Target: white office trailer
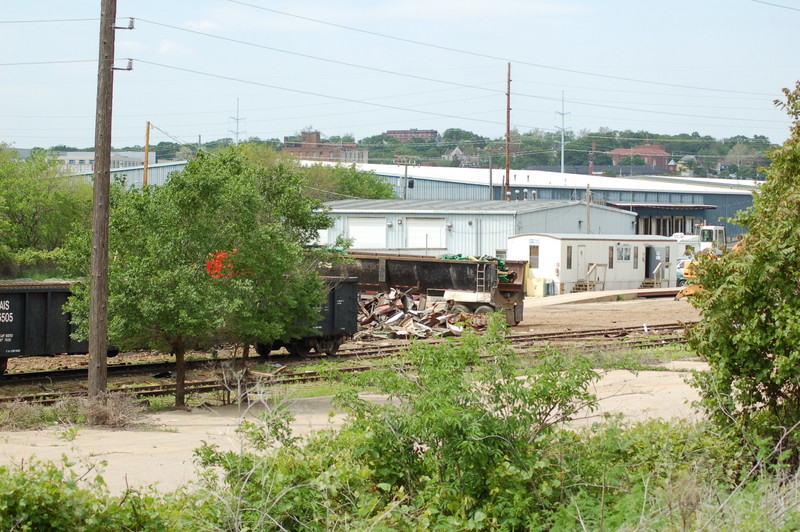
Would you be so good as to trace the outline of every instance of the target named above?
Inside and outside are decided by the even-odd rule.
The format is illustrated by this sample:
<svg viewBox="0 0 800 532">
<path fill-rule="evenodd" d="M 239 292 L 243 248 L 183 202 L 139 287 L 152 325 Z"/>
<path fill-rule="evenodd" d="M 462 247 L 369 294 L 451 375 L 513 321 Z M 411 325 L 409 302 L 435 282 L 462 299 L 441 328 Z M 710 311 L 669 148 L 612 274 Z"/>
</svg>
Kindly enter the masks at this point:
<svg viewBox="0 0 800 532">
<path fill-rule="evenodd" d="M 678 257 L 678 241 L 674 238 L 650 235 L 612 234 L 574 234 L 531 233 L 516 235 L 508 238 L 507 255 L 508 260 L 528 260 L 527 277 L 528 295 L 538 297 L 584 291 L 594 291 L 668 287 L 676 287 L 676 274 L 674 264 Z"/>
</svg>

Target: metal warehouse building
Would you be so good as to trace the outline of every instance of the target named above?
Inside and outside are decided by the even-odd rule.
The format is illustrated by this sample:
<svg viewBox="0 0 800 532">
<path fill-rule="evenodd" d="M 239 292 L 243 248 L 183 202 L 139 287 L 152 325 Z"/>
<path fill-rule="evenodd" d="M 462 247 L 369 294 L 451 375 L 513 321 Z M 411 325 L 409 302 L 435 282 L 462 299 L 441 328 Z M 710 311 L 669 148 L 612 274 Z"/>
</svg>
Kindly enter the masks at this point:
<svg viewBox="0 0 800 532">
<path fill-rule="evenodd" d="M 538 201 L 584 201 L 588 196 L 593 204 L 602 204 L 638 214 L 634 230 L 635 234 L 670 236 L 675 233 L 697 234 L 697 227 L 703 223 L 724 225 L 731 241 L 743 231 L 741 227 L 729 223 L 725 220 L 752 205 L 752 194 L 758 187 L 758 183 L 751 181 L 653 176 L 617 177 L 549 172 L 533 170 L 510 170 L 509 181 L 512 204 L 516 199 L 523 203 L 534 198 Z M 355 164 L 359 170 L 372 171 L 392 184 L 398 197 L 419 201 L 455 201 L 484 202 L 491 198 L 503 203 L 505 170 L 487 169 L 389 165 Z M 163 184 L 170 173 L 184 169 L 187 162 L 170 162 L 150 166 L 148 180 L 150 184 Z M 113 176 L 126 174 L 128 183 L 139 187 L 142 182 L 142 168 L 128 168 L 112 171 Z M 321 163 L 302 160 L 305 165 Z"/>
<path fill-rule="evenodd" d="M 352 241 L 351 249 L 363 251 L 376 251 L 426 255 L 457 254 L 468 256 L 490 255 L 504 258 L 509 236 L 526 233 L 604 233 L 620 235 L 634 235 L 636 213 L 597 204 L 578 201 L 437 201 L 403 200 L 346 200 L 326 203 L 335 221 L 332 227 L 320 233 L 319 244 L 332 245 L 340 235 Z"/>
<path fill-rule="evenodd" d="M 758 186 L 756 182 L 714 179 L 654 177 L 648 176 L 626 177 L 613 177 L 528 170 L 511 170 L 509 177 L 510 199 L 524 201 L 531 198 L 546 201 L 580 201 L 589 196 L 591 201 L 638 213 L 635 233 L 668 236 L 677 233 L 696 234 L 696 228 L 704 223 L 725 225 L 728 237 L 734 239 L 743 229 L 724 220 L 752 205 L 752 193 Z M 464 201 L 503 200 L 505 170 L 394 165 L 358 164 L 357 169 L 376 172 L 394 186 L 398 197 L 413 200 L 441 200 Z"/>
</svg>

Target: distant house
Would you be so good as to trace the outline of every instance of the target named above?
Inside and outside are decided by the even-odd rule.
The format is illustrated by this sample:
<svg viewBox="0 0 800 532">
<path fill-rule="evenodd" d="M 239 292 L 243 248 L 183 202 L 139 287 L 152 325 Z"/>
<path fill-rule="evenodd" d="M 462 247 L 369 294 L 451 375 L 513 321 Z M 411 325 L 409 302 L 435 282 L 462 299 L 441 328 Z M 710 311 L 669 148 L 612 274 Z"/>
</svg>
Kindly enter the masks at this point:
<svg viewBox="0 0 800 532">
<path fill-rule="evenodd" d="M 322 141 L 320 132 L 301 132 L 301 141 L 285 136 L 282 150 L 304 160 L 355 163 L 367 163 L 369 153 L 367 149 L 358 147 L 356 142 L 341 142 L 335 143 Z"/>
<path fill-rule="evenodd" d="M 460 149 L 461 148 L 457 146 L 454 148 L 446 150 L 445 154 L 443 155 L 443 159 L 450 161 L 452 161 L 455 159 L 461 160 L 464 156 L 464 152 Z"/>
<path fill-rule="evenodd" d="M 631 148 L 619 148 L 609 151 L 608 154 L 612 159 L 613 165 L 618 165 L 620 160 L 624 158 L 638 155 L 644 159 L 646 166 L 653 167 L 667 167 L 670 160 L 670 154 L 664 150 L 663 145 L 647 144 L 635 146 Z"/>
<path fill-rule="evenodd" d="M 390 130 L 385 133 L 388 135 L 397 139 L 402 143 L 408 143 L 410 140 L 415 138 L 423 140 L 433 140 L 438 143 L 442 141 L 440 134 L 435 130 L 427 130 L 410 129 L 406 130 Z"/>
<path fill-rule="evenodd" d="M 457 146 L 453 148 L 446 150 L 442 158 L 451 162 L 457 161 L 459 166 L 466 167 L 474 167 L 479 165 L 480 159 L 478 155 L 468 155 L 459 147 Z"/>
</svg>

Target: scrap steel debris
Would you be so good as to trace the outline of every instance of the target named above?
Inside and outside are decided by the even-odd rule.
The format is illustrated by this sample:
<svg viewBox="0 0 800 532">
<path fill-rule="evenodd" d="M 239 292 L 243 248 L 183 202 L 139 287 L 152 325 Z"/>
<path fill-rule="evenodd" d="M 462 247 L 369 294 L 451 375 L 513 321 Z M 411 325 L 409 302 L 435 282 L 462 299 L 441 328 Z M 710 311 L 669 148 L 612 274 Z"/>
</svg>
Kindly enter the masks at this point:
<svg viewBox="0 0 800 532">
<path fill-rule="evenodd" d="M 392 288 L 388 293 L 379 293 L 359 303 L 359 330 L 354 336 L 354 340 L 373 338 L 396 338 L 400 339 L 451 336 L 460 336 L 465 327 L 482 330 L 489 322 L 489 315 L 451 311 L 452 301 L 437 301 L 421 309 L 419 297 Z"/>
</svg>

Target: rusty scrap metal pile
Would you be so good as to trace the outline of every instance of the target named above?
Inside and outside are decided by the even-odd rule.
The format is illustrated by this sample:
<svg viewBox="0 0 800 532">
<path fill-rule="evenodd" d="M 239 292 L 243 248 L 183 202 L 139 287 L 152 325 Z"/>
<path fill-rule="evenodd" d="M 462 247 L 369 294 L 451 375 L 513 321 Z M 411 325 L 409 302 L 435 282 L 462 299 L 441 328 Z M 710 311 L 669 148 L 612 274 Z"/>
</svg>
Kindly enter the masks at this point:
<svg viewBox="0 0 800 532">
<path fill-rule="evenodd" d="M 384 293 L 379 293 L 359 303 L 359 330 L 354 336 L 354 340 L 374 338 L 396 338 L 401 339 L 452 336 L 460 336 L 465 327 L 482 330 L 489 322 L 489 316 L 485 314 L 474 314 L 450 310 L 451 302 L 437 301 L 421 309 L 418 297 L 393 289 Z"/>
</svg>

